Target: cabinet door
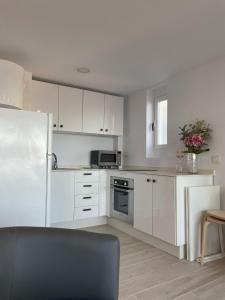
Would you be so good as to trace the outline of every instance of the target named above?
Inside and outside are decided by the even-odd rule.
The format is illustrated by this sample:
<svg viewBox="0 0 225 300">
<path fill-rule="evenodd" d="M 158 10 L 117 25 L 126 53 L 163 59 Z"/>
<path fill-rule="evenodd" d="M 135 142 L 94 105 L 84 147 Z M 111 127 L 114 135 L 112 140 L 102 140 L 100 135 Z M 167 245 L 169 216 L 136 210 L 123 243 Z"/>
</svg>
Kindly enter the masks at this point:
<svg viewBox="0 0 225 300">
<path fill-rule="evenodd" d="M 83 132 L 90 133 L 92 133 L 103 134 L 104 122 L 104 94 L 88 91 L 84 91 L 83 106 Z"/>
<path fill-rule="evenodd" d="M 75 186 L 74 181 L 74 172 L 70 171 L 52 171 L 51 188 L 51 194 L 50 217 L 50 222 L 53 223 L 62 222 L 73 221 L 74 213 L 74 190 Z"/>
<path fill-rule="evenodd" d="M 135 175 L 134 180 L 134 228 L 135 228 L 148 234 L 152 234 L 152 221 L 153 223 L 152 214 L 152 183 L 151 176 L 143 175 L 139 174 L 141 175 Z"/>
<path fill-rule="evenodd" d="M 74 132 L 81 132 L 82 130 L 82 105 L 83 99 L 82 101 L 83 91 L 79 89 L 69 87 L 59 86 L 59 131 Z"/>
<path fill-rule="evenodd" d="M 47 113 L 52 113 L 53 115 L 53 129 L 58 129 L 58 87 L 57 85 L 33 80 L 32 83 L 32 93 L 31 110 L 35 111 L 39 111 Z"/>
<path fill-rule="evenodd" d="M 106 134 L 116 135 L 121 136 L 119 135 L 123 135 L 123 119 L 124 101 L 123 97 L 112 96 L 110 95 L 105 95 L 105 113 L 104 126 L 104 130 Z"/>
<path fill-rule="evenodd" d="M 175 245 L 176 243 L 176 212 L 175 214 L 176 207 L 175 184 L 175 178 L 166 176 L 154 176 L 153 181 L 155 180 L 155 183 L 153 183 L 153 235 L 158 238 Z"/>
</svg>

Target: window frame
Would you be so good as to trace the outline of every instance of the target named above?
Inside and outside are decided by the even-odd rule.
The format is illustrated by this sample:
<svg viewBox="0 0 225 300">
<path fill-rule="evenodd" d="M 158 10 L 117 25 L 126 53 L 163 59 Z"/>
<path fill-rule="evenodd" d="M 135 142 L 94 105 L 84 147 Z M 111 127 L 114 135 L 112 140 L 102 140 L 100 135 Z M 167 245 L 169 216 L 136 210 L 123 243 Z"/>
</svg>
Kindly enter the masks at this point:
<svg viewBox="0 0 225 300">
<path fill-rule="evenodd" d="M 154 145 L 156 149 L 159 149 L 168 147 L 168 105 L 169 101 L 168 100 L 168 95 L 166 94 L 162 94 L 164 95 L 155 96 L 154 99 L 154 120 L 153 125 L 154 141 Z M 166 131 L 167 137 L 167 143 L 165 144 L 158 144 L 158 106 L 159 102 L 165 101 L 166 99 L 167 103 L 167 133 Z"/>
</svg>

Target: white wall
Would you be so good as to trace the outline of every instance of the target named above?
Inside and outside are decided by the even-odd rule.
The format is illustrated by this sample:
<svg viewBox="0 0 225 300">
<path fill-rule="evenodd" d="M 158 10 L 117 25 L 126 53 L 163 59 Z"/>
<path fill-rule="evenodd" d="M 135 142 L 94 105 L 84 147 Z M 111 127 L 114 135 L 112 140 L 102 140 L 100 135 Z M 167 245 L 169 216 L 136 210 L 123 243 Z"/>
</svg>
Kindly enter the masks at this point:
<svg viewBox="0 0 225 300">
<path fill-rule="evenodd" d="M 149 132 L 149 125 L 153 120 L 153 101 L 152 94 L 150 89 L 144 89 L 136 92 L 129 96 L 125 101 L 124 129 L 124 156 L 125 160 L 124 162 L 126 165 L 135 166 L 157 165 L 158 163 L 157 157 L 155 157 L 155 152 L 153 146 L 153 136 L 145 133 Z M 151 114 L 147 117 L 146 108 L 148 104 Z M 147 157 L 151 155 L 151 160 Z"/>
<path fill-rule="evenodd" d="M 58 162 L 59 166 L 77 166 L 82 165 L 86 166 L 90 164 L 90 150 L 113 150 L 114 146 L 114 141 L 113 137 L 106 137 L 87 135 L 63 134 L 53 134 L 53 152 L 57 154 Z"/>
<path fill-rule="evenodd" d="M 203 119 L 210 123 L 213 130 L 213 138 L 210 144 L 211 152 L 199 155 L 199 160 L 200 168 L 215 169 L 217 173 L 216 182 L 222 185 L 225 190 L 225 58 L 217 61 L 191 70 L 168 80 L 167 84 L 168 98 L 168 140 L 169 144 L 166 149 L 157 150 L 155 154 L 157 158 L 146 159 L 144 148 L 145 148 L 145 135 L 146 129 L 145 125 L 146 113 L 145 109 L 146 105 L 146 96 L 147 90 L 138 92 L 130 96 L 126 101 L 125 137 L 124 149 L 128 154 L 127 163 L 134 165 L 151 165 L 174 166 L 176 162 L 175 155 L 177 150 L 183 149 L 183 146 L 179 140 L 178 131 L 178 127 L 196 118 Z M 219 165 L 213 165 L 211 162 L 211 155 L 220 155 L 221 161 Z"/>
</svg>

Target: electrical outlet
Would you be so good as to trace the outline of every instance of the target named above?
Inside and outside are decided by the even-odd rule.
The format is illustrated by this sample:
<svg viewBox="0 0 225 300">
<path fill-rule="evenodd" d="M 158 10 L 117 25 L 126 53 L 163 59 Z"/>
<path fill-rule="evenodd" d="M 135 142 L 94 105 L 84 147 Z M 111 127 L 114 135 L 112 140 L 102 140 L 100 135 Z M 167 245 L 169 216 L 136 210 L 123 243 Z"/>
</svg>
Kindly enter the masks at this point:
<svg viewBox="0 0 225 300">
<path fill-rule="evenodd" d="M 216 165 L 220 164 L 221 160 L 221 159 L 220 155 L 212 155 L 211 158 L 211 163 Z"/>
</svg>

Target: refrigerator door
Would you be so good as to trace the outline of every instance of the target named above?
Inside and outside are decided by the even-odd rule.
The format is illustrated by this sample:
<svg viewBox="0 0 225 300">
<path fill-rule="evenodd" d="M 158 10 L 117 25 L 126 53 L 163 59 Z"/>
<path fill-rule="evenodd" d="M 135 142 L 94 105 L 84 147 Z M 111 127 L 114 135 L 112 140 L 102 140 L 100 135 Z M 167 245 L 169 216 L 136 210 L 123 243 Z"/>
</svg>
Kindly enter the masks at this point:
<svg viewBox="0 0 225 300">
<path fill-rule="evenodd" d="M 0 227 L 11 226 L 45 226 L 47 217 L 46 213 L 48 192 L 48 158 L 47 160 L 49 134 L 48 133 L 48 124 L 49 122 L 47 114 L 9 109 L 1 109 L 0 110 Z"/>
</svg>

